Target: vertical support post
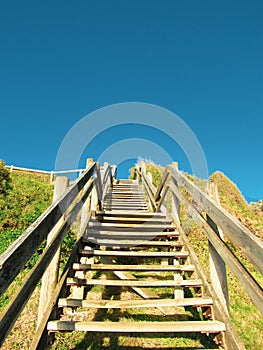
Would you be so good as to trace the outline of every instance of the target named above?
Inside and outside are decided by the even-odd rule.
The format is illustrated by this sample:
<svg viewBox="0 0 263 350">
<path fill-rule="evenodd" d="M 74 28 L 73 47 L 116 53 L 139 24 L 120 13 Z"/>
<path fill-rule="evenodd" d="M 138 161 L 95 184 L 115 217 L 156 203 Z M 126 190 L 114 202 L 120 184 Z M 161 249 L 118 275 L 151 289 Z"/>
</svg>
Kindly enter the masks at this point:
<svg viewBox="0 0 263 350">
<path fill-rule="evenodd" d="M 152 186 L 152 173 L 150 172 L 146 173 L 146 167 L 144 163 L 142 166 L 142 170 L 143 170 L 146 176 L 149 180 L 149 181 Z M 149 207 L 150 207 L 153 212 L 155 208 L 154 208 L 152 203 L 150 199 L 150 197 L 148 203 L 149 203 Z"/>
<path fill-rule="evenodd" d="M 175 220 L 178 225 L 180 222 L 180 202 L 177 196 L 172 192 L 172 213 Z M 171 180 L 174 185 L 178 188 L 178 183 L 176 179 L 172 178 Z M 177 162 L 173 162 L 172 164 L 178 171 L 178 164 Z"/>
<path fill-rule="evenodd" d="M 83 205 L 81 213 L 81 218 L 79 231 L 78 236 L 79 239 L 81 234 L 85 228 L 84 226 L 86 223 L 90 214 L 91 204 L 91 194 L 87 199 Z M 81 299 L 85 298 L 84 297 L 84 287 L 82 286 L 74 286 L 72 289 L 72 298 Z M 85 278 L 85 273 L 82 271 L 76 271 L 75 276 L 77 278 Z M 90 262 L 90 258 L 82 257 L 80 259 L 80 263 L 87 264 Z M 93 162 L 94 164 L 94 159 L 92 158 L 88 158 L 86 162 L 86 170 Z M 84 189 L 91 183 L 89 182 L 85 185 Z M 89 247 L 84 248 L 89 250 Z M 92 192 L 95 189 L 93 188 Z M 89 180 L 92 181 L 92 179 Z"/>
<path fill-rule="evenodd" d="M 60 254 L 60 247 L 55 254 L 48 267 L 43 275 L 42 279 L 42 283 L 40 295 L 38 314 L 38 326 L 40 323 L 43 315 L 45 311 L 46 305 L 48 304 L 50 297 L 56 286 L 58 281 L 59 270 Z M 67 188 L 70 180 L 66 177 L 56 177 L 55 184 L 53 199 L 53 203 L 59 199 L 65 192 Z M 48 235 L 47 240 L 47 245 L 50 243 L 58 231 L 61 225 L 65 218 L 62 217 Z"/>
<path fill-rule="evenodd" d="M 179 285 L 178 287 L 174 287 L 174 298 L 177 299 L 183 299 L 184 297 L 184 290 L 182 286 L 180 285 L 183 281 L 183 278 L 180 272 L 175 272 L 174 275 L 174 279 Z M 173 263 L 175 267 L 176 266 L 179 266 L 180 264 L 178 260 L 179 259 L 174 259 Z"/>
<path fill-rule="evenodd" d="M 110 184 L 112 185 L 114 182 L 115 180 L 116 182 L 116 175 L 117 169 L 116 165 L 112 165 L 111 168 L 111 180 Z"/>
<path fill-rule="evenodd" d="M 209 256 L 210 270 L 210 274 L 212 285 L 217 295 L 225 309 L 226 312 L 229 313 L 229 305 L 228 290 L 226 270 L 225 263 L 212 244 L 209 241 Z M 219 203 L 219 198 L 217 189 L 216 184 L 212 183 L 208 183 L 208 193 L 213 199 Z M 207 215 L 207 221 L 208 223 L 221 239 L 223 239 L 223 232 L 217 226 L 213 220 Z"/>
<path fill-rule="evenodd" d="M 139 184 L 142 180 L 142 170 L 141 166 L 137 165 L 136 166 L 136 179 Z"/>
<path fill-rule="evenodd" d="M 54 182 L 53 181 L 54 175 L 54 171 L 51 171 L 50 174 L 50 183 Z"/>
<path fill-rule="evenodd" d="M 100 169 L 99 164 L 100 163 L 96 162 L 96 183 L 97 197 L 98 200 L 97 203 L 100 211 L 102 208 L 102 185 Z"/>
<path fill-rule="evenodd" d="M 101 196 L 101 205 L 103 208 L 103 203 L 105 192 L 106 194 L 107 189 L 110 184 L 110 180 L 109 175 L 111 174 L 109 174 L 106 179 L 105 176 L 108 170 L 108 166 L 109 166 L 107 162 L 104 162 L 104 163 L 103 167 L 99 168 L 101 169 L 101 181 L 102 187 Z"/>
<path fill-rule="evenodd" d="M 88 197 L 83 205 L 81 213 L 80 225 L 78 234 L 78 238 L 79 240 L 82 230 L 83 232 L 85 222 L 86 222 L 90 211 L 91 201 L 91 195 Z M 93 162 L 94 164 L 94 160 L 92 158 L 88 158 L 86 161 L 86 170 Z M 91 180 L 89 180 L 87 184 L 84 186 L 84 190 L 86 190 L 87 186 L 89 186 Z"/>
<path fill-rule="evenodd" d="M 90 208 L 89 208 L 92 215 L 97 209 L 97 205 L 98 201 L 97 193 L 96 189 L 95 184 L 94 185 L 91 192 L 90 199 Z M 89 167 L 93 162 L 94 164 L 94 159 L 92 158 L 88 158 L 87 161 L 86 166 Z M 95 181 L 94 179 L 91 181 Z"/>
</svg>

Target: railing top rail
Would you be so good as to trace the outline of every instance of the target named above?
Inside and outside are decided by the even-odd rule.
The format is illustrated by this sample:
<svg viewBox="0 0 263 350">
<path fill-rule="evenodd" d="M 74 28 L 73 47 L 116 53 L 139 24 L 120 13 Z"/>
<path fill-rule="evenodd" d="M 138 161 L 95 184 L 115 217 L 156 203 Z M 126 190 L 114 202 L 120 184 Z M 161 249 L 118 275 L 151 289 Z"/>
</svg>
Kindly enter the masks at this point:
<svg viewBox="0 0 263 350">
<path fill-rule="evenodd" d="M 77 169 L 63 170 L 50 170 L 52 171 L 47 170 L 33 169 L 29 168 L 21 167 L 10 165 L 5 165 L 5 167 L 9 168 L 9 169 L 22 171 L 31 172 L 47 174 L 54 174 L 52 175 L 61 174 L 74 173 L 78 172 L 82 172 L 86 169 L 80 169 L 82 168 Z"/>
</svg>

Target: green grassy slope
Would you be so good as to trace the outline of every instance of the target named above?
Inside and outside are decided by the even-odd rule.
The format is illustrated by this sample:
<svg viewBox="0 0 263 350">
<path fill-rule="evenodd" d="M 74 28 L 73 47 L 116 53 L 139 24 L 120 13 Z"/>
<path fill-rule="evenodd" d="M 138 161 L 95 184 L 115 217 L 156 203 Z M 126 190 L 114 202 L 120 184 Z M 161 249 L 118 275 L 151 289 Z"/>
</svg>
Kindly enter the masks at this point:
<svg viewBox="0 0 263 350">
<path fill-rule="evenodd" d="M 222 207 L 226 209 L 229 213 L 238 219 L 239 221 L 256 235 L 262 239 L 263 239 L 263 210 L 257 210 L 257 206 L 249 205 L 235 184 L 221 172 L 215 172 L 210 176 L 210 181 L 216 183 L 218 190 L 220 199 L 220 203 Z"/>
<path fill-rule="evenodd" d="M 23 233 L 25 229 L 33 223 L 46 209 L 52 203 L 53 187 L 48 181 L 46 177 L 42 177 L 33 174 L 17 173 L 10 173 L 11 181 L 11 189 L 9 189 L 5 195 L 0 194 L 0 254 L 7 249 L 9 245 Z"/>
</svg>

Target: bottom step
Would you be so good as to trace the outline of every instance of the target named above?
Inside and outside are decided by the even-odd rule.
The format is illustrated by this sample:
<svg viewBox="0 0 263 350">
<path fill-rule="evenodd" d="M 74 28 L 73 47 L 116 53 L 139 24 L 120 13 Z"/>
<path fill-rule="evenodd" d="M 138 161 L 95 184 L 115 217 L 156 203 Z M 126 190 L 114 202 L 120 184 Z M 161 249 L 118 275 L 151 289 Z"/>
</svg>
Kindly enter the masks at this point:
<svg viewBox="0 0 263 350">
<path fill-rule="evenodd" d="M 46 328 L 50 331 L 73 331 L 98 332 L 107 332 L 130 333 L 158 333 L 169 332 L 173 333 L 182 332 L 191 332 L 214 333 L 220 333 L 226 330 L 225 324 L 221 322 L 217 321 L 188 321 L 166 322 L 100 322 L 96 321 L 92 322 L 63 321 L 49 321 Z"/>
</svg>

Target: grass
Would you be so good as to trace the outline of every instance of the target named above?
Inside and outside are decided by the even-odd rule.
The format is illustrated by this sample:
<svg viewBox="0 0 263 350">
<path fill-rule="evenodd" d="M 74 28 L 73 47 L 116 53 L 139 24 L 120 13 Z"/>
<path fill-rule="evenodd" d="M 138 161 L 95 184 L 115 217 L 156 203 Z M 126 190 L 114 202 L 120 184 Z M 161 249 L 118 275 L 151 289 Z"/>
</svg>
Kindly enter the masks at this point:
<svg viewBox="0 0 263 350">
<path fill-rule="evenodd" d="M 11 188 L 6 195 L 0 195 L 0 254 L 8 248 L 10 244 L 14 242 L 25 230 L 29 226 L 41 215 L 52 202 L 53 190 L 53 186 L 47 182 L 42 180 L 37 176 L 33 175 L 16 173 L 11 173 Z"/>
</svg>

